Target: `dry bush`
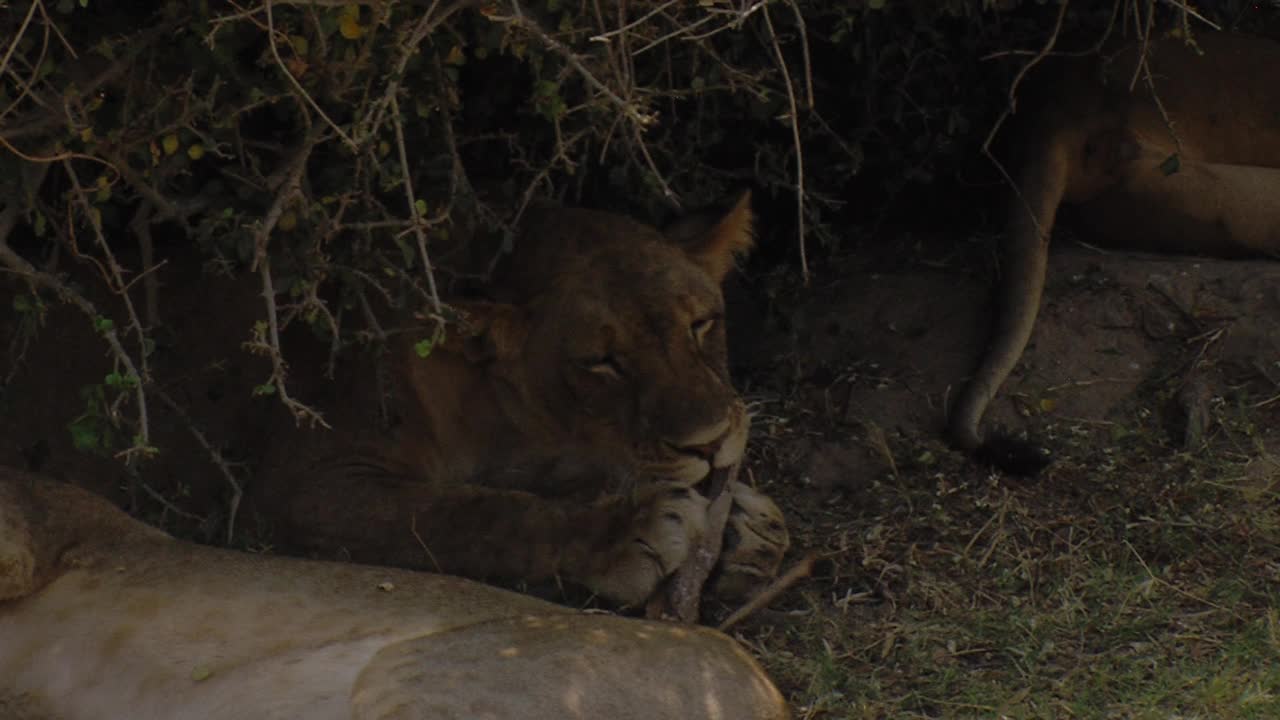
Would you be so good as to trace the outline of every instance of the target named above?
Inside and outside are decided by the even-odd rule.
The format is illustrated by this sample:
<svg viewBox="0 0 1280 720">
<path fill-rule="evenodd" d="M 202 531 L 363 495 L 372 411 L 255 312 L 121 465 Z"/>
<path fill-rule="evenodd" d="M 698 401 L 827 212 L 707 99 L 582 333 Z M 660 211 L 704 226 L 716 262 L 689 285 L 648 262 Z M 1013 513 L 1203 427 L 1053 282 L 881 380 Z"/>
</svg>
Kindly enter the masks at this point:
<svg viewBox="0 0 1280 720">
<path fill-rule="evenodd" d="M 244 330 L 244 349 L 270 358 L 272 370 L 254 392 L 276 396 L 302 422 L 324 424 L 321 415 L 291 395 L 279 336 L 290 325 L 305 324 L 330 342 L 331 360 L 347 346 L 384 339 L 372 304 L 415 309 L 445 327 L 451 287 L 483 278 L 488 263 L 454 263 L 459 248 L 483 237 L 499 252 L 510 247 L 512 228 L 535 197 L 602 205 L 660 218 L 719 198 L 736 186 L 753 185 L 797 244 L 802 272 L 807 238 L 831 244 L 837 224 L 912 187 L 955 178 L 1003 106 L 1013 64 L 982 64 L 982 55 L 1003 48 L 1039 48 L 1062 25 L 1086 27 L 1114 14 L 1112 6 L 1071 9 L 968 0 L 823 3 L 815 0 L 409 1 L 270 0 L 117 4 L 90 0 L 0 2 L 0 262 L 28 288 L 14 301 L 14 312 L 35 326 L 52 300 L 74 303 L 108 346 L 116 367 L 87 397 L 86 421 L 71 427 L 79 442 L 109 448 L 131 462 L 153 452 L 148 407 L 157 399 L 172 406 L 150 379 L 167 251 L 197 245 L 209 272 L 256 275 L 262 289 L 261 319 Z M 92 269 L 116 307 L 108 309 L 66 278 L 67 263 Z M 1153 13 L 1147 2 L 1116 2 L 1127 17 Z"/>
</svg>

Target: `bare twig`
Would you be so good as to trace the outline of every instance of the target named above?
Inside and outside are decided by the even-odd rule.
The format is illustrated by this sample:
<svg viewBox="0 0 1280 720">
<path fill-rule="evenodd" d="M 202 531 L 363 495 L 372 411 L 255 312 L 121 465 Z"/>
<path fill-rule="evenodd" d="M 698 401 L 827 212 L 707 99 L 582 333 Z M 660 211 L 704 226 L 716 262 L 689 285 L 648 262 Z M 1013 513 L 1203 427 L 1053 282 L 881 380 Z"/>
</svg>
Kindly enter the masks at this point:
<svg viewBox="0 0 1280 720">
<path fill-rule="evenodd" d="M 1244 617 L 1232 608 L 1216 603 L 1208 599 L 1185 590 L 1156 575 L 1145 560 L 1128 540 L 1124 538 L 1123 544 L 1127 547 L 1146 573 L 1148 577 L 1152 582 L 1163 586 L 1185 598 L 1229 614 L 1238 620 L 1244 620 Z"/>
<path fill-rule="evenodd" d="M 443 573 L 442 568 L 431 551 L 418 532 L 416 528 L 416 512 L 411 518 L 411 533 L 422 549 L 430 562 L 436 573 Z"/>
<path fill-rule="evenodd" d="M 810 278 L 806 247 L 805 228 L 805 180 L 803 148 L 799 130 L 798 105 L 790 73 L 767 8 L 763 8 L 762 13 L 787 93 L 790 111 L 789 120 L 796 160 L 796 202 L 797 232 L 802 275 L 804 286 L 808 286 Z"/>
<path fill-rule="evenodd" d="M 46 23 L 42 36 L 40 50 L 34 62 L 29 62 L 29 76 L 25 81 L 13 70 L 7 71 L 13 75 L 15 83 L 19 86 L 20 92 L 9 104 L 0 111 L 0 122 L 6 117 L 28 97 L 36 104 L 55 115 L 56 111 L 52 106 L 32 90 L 38 80 L 40 69 L 44 64 L 51 34 L 46 15 Z M 38 4 L 33 3 L 32 10 L 36 8 Z M 4 71 L 0 71 L 0 78 L 4 76 Z M 23 33 L 19 32 L 19 40 Z"/>
<path fill-rule="evenodd" d="M 1145 48 L 1139 60 L 1139 70 L 1153 102 L 1157 109 L 1175 147 L 1175 152 L 1180 158 L 1183 152 L 1183 146 L 1181 138 L 1177 130 L 1175 123 L 1168 113 L 1166 108 L 1157 91 Z"/>
<path fill-rule="evenodd" d="M 588 39 L 592 42 L 606 42 L 611 38 L 625 35 L 629 31 L 642 25 L 650 19 L 665 12 L 669 8 L 678 4 L 681 0 L 668 0 L 668 1 L 654 8 L 634 21 L 625 24 L 615 29 L 599 33 L 594 35 Z"/>
<path fill-rule="evenodd" d="M 806 93 L 805 100 L 806 110 L 814 111 L 815 96 L 812 74 L 812 66 L 807 31 L 807 25 L 802 13 L 794 0 L 788 0 L 788 5 L 792 9 L 797 27 L 800 34 L 800 41 L 804 71 Z"/>
<path fill-rule="evenodd" d="M 46 26 L 52 33 L 56 35 L 66 51 L 74 59 L 78 59 L 78 55 L 74 48 L 71 44 L 48 15 L 47 9 L 41 1 L 36 3 L 39 9 Z"/>
<path fill-rule="evenodd" d="M 159 286 L 157 277 L 152 271 L 155 267 L 154 245 L 150 226 L 152 211 L 151 203 L 144 200 L 139 205 L 130 226 L 139 243 L 140 257 L 143 268 L 141 276 L 143 283 L 145 328 L 152 329 L 158 325 L 159 311 Z"/>
<path fill-rule="evenodd" d="M 1054 27 L 1042 48 L 1022 66 L 1012 82 L 1008 94 L 1008 103 L 992 126 L 982 145 L 983 154 L 994 164 L 1002 177 L 1015 192 L 1029 215 L 1039 237 L 1045 237 L 1045 231 L 1018 183 L 991 151 L 991 145 L 1000 129 L 1009 116 L 1016 111 L 1016 103 L 1017 89 L 1029 71 L 1049 55 L 1056 43 L 1063 26 L 1070 0 L 1062 0 Z"/>
<path fill-rule="evenodd" d="M 690 41 L 703 40 L 727 30 L 740 28 L 751 15 L 764 9 L 774 0 L 756 0 L 740 10 L 726 9 L 719 9 L 714 6 L 706 7 L 709 17 L 720 16 L 727 16 L 729 19 L 718 27 L 710 31 L 699 34 L 689 34 L 686 39 Z"/>
<path fill-rule="evenodd" d="M 188 520 L 198 522 L 202 522 L 204 518 L 179 508 L 161 494 L 152 488 L 146 483 L 139 483 L 139 485 L 147 495 L 160 504 L 168 511 Z"/>
<path fill-rule="evenodd" d="M 185 410 L 156 384 L 151 387 L 151 391 L 173 412 L 181 419 L 197 442 L 205 451 L 231 488 L 232 496 L 228 504 L 228 516 L 225 542 L 228 546 L 232 544 L 238 511 L 243 495 L 243 488 L 231 470 L 230 466 L 221 453 L 208 439 Z"/>
<path fill-rule="evenodd" d="M 12 40 L 3 58 L 0 58 L 0 77 L 4 74 L 12 57 L 24 35 L 37 9 L 42 7 L 41 0 L 33 0 L 24 18 Z"/>
<path fill-rule="evenodd" d="M 115 166 L 100 157 L 74 152 L 60 152 L 50 155 L 30 155 L 13 146 L 4 135 L 0 135 L 0 146 L 22 159 L 32 163 L 48 163 L 63 162 L 73 159 L 87 160 L 103 164 L 116 170 Z"/>
<path fill-rule="evenodd" d="M 109 165 L 141 198 L 154 207 L 151 209 L 159 214 L 148 217 L 148 223 L 172 220 L 178 223 L 187 234 L 192 234 L 188 219 L 207 205 L 207 200 L 199 198 L 189 202 L 184 202 L 182 206 L 162 193 L 141 173 L 133 169 L 128 163 L 126 158 L 116 154 L 104 153 L 103 157 L 110 161 Z"/>
<path fill-rule="evenodd" d="M 1145 26 L 1138 28 L 1141 41 L 1138 54 L 1138 62 L 1135 67 L 1129 85 L 1129 92 L 1132 93 L 1144 69 L 1147 65 L 1147 58 L 1152 32 L 1154 28 L 1155 14 L 1154 0 L 1148 0 Z M 1135 13 L 1135 22 L 1141 22 L 1139 13 Z M 1135 11 L 1137 8 L 1137 0 L 1135 0 Z"/>
<path fill-rule="evenodd" d="M 275 188 L 276 194 L 272 204 L 257 226 L 254 239 L 255 247 L 254 262 L 250 269 L 256 269 L 266 256 L 271 233 L 275 228 L 286 207 L 300 190 L 302 178 L 312 151 L 322 138 L 314 126 L 312 132 L 307 136 L 296 150 L 291 160 L 274 178 L 277 184 Z"/>
<path fill-rule="evenodd" d="M 655 39 L 635 50 L 630 54 L 634 57 L 638 56 L 654 48 L 665 44 L 674 39 L 689 35 L 696 29 L 703 25 L 714 21 L 716 16 L 708 15 L 687 25 L 679 25 L 676 30 Z M 728 24 L 716 30 L 709 34 L 714 34 L 724 29 Z"/>
<path fill-rule="evenodd" d="M 171 37 L 173 29 L 181 20 L 179 19 L 142 32 L 130 38 L 126 53 L 104 69 L 94 74 L 91 79 L 80 86 L 81 95 L 86 96 L 97 92 L 109 83 L 119 79 L 134 67 L 133 63 L 137 56 L 161 38 Z M 7 121 L 0 128 L 0 140 L 11 142 L 20 138 L 41 135 L 55 128 L 63 126 L 70 120 L 64 113 L 43 108 L 13 122 Z M 44 161 L 55 161 L 63 159 L 62 154 Z M 88 155 L 82 159 L 99 160 Z"/>
<path fill-rule="evenodd" d="M 400 111 L 397 99 L 393 95 L 391 99 L 392 118 L 402 172 L 408 212 L 414 220 L 412 225 L 428 286 L 432 309 L 437 318 L 443 319 L 443 309 L 436 286 L 432 265 L 428 254 L 425 233 L 423 229 L 423 213 L 418 212 L 410 173 L 401 120 Z"/>
<path fill-rule="evenodd" d="M 764 588 L 741 607 L 734 611 L 716 628 L 720 631 L 724 632 L 756 612 L 766 607 L 781 594 L 801 580 L 811 575 L 815 564 L 819 558 L 816 553 L 809 553 L 789 569 Z"/>
</svg>

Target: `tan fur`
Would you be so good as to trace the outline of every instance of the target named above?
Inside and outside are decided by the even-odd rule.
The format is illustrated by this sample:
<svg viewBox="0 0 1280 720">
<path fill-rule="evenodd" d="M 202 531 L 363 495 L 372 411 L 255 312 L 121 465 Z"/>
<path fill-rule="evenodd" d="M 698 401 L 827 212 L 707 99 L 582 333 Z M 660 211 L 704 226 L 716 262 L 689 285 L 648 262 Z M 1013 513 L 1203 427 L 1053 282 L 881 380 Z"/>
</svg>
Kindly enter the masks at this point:
<svg viewBox="0 0 1280 720">
<path fill-rule="evenodd" d="M 1280 255 L 1280 87 L 1270 69 L 1280 67 L 1280 45 L 1258 38 L 1222 34 L 1197 36 L 1202 56 L 1174 37 L 1152 42 L 1148 57 L 1156 95 L 1173 125 L 1166 122 L 1139 72 L 1136 90 L 1129 92 L 1140 54 L 1135 46 L 1088 59 L 1051 59 L 1029 75 L 1021 95 L 1012 161 L 1019 194 L 1011 200 L 1002 273 L 998 322 L 991 345 L 950 416 L 950 436 L 959 447 L 972 450 L 984 442 L 979 425 L 986 408 L 1019 359 L 1031 335 L 1040 302 L 1048 259 L 1048 240 L 1060 204 L 1074 204 L 1080 225 L 1112 243 L 1157 251 L 1214 255 Z M 1179 170 L 1167 175 L 1168 158 L 1179 151 Z"/>
<path fill-rule="evenodd" d="M 765 720 L 788 717 L 782 698 L 756 663 L 730 638 L 705 629 L 582 613 L 462 579 L 390 569 L 244 554 L 178 542 L 129 518 L 104 501 L 72 486 L 0 467 L 0 558 L 22 553 L 38 560 L 32 572 L 14 578 L 10 566 L 0 564 L 0 586 L 19 590 L 0 602 L 0 715 L 32 720 L 203 719 L 425 719 L 558 720 L 565 718 Z"/>
<path fill-rule="evenodd" d="M 741 460 L 750 420 L 728 377 L 721 282 L 735 258 L 752 246 L 750 198 L 746 194 L 727 212 L 700 228 L 671 237 L 624 217 L 595 211 L 543 208 L 529 212 L 512 255 L 500 265 L 489 299 L 452 302 L 463 316 L 424 359 L 414 348 L 435 329 L 429 324 L 399 336 L 392 349 L 391 373 L 404 400 L 394 437 L 374 437 L 356 452 L 342 441 L 356 432 L 347 425 L 323 440 L 338 446 L 313 463 L 267 479 L 260 492 L 285 541 L 310 549 L 342 552 L 358 560 L 503 580 L 569 579 L 623 604 L 640 604 L 683 560 L 705 530 L 705 501 L 694 487 L 713 469 Z M 736 514 L 739 535 L 766 539 L 754 548 L 736 544 L 725 566 L 730 588 L 748 576 L 766 579 L 775 572 L 786 547 L 785 525 L 775 505 L 763 497 L 760 512 Z M 299 453 L 287 444 L 288 463 Z"/>
</svg>

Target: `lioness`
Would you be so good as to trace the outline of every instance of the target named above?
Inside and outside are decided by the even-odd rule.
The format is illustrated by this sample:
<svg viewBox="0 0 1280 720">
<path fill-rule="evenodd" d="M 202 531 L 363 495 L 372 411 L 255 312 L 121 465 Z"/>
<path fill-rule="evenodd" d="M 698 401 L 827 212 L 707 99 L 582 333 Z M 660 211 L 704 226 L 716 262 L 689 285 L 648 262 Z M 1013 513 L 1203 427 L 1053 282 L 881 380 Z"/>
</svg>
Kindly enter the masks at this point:
<svg viewBox="0 0 1280 720">
<path fill-rule="evenodd" d="M 0 717 L 31 720 L 206 719 L 423 719 L 560 720 L 565 718 L 778 720 L 789 716 L 781 696 L 757 664 L 731 639 L 706 629 L 577 612 L 514 593 L 455 578 L 365 566 L 243 554 L 180 542 L 132 519 L 103 500 L 73 486 L 0 467 Z"/>
<path fill-rule="evenodd" d="M 695 488 L 712 471 L 741 461 L 749 424 L 744 405 L 729 382 L 720 281 L 752 241 L 750 199 L 746 194 L 726 213 L 705 224 L 683 223 L 671 238 L 646 225 L 604 212 L 543 207 L 528 215 L 513 253 L 499 269 L 490 299 L 452 303 L 467 319 L 422 357 L 430 327 L 401 335 L 394 343 L 391 375 L 400 384 L 400 423 L 392 437 L 375 437 L 354 454 L 345 444 L 300 471 L 265 473 L 262 502 L 280 522 L 285 538 L 312 549 L 343 550 L 357 560 L 485 578 L 532 580 L 566 577 L 624 605 L 640 604 L 684 559 L 705 530 L 706 499 Z M 718 587 L 737 592 L 775 573 L 788 541 L 778 507 L 744 484 L 732 486 L 734 505 Z M 286 468 L 298 451 L 290 445 L 280 466 Z M 349 427 L 321 440 L 341 442 Z"/>
<path fill-rule="evenodd" d="M 1044 286 L 1050 233 L 1060 204 L 1071 203 L 1082 226 L 1110 242 L 1143 249 L 1222 256 L 1280 254 L 1280 88 L 1272 71 L 1280 66 L 1280 45 L 1260 38 L 1223 34 L 1198 36 L 1198 48 L 1170 36 L 1150 43 L 1143 66 L 1140 45 L 1088 58 L 1050 58 L 1031 72 L 1020 95 L 1013 151 L 1017 189 L 1008 213 L 997 325 L 991 345 L 950 415 L 950 435 L 959 448 L 987 452 L 988 459 L 1013 471 L 1031 471 L 1044 462 L 1044 455 L 1011 445 L 1008 451 L 985 445 L 978 425 L 986 408 L 1019 359 L 1031 335 Z"/>
</svg>

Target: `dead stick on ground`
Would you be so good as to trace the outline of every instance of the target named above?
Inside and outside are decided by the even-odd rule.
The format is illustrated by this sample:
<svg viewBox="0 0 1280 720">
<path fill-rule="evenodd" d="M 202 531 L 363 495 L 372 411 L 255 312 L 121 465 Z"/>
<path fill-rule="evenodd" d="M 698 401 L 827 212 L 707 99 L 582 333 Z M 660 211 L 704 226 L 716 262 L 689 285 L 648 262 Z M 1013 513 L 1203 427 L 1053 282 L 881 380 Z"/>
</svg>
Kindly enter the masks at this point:
<svg viewBox="0 0 1280 720">
<path fill-rule="evenodd" d="M 803 558 L 740 608 L 736 610 L 718 626 L 718 630 L 723 632 L 760 609 L 767 606 L 779 595 L 800 580 L 810 575 L 818 558 L 817 554 L 811 553 Z"/>
<path fill-rule="evenodd" d="M 726 469 L 715 469 L 712 473 L 708 490 L 709 506 L 707 512 L 707 527 L 705 535 L 684 564 L 678 568 L 666 586 L 665 592 L 659 593 L 649 604 L 646 614 L 650 617 L 671 616 L 683 622 L 694 623 L 698 621 L 702 588 L 712 571 L 721 553 L 724 531 L 732 501 L 732 493 L 727 490 L 737 479 L 741 464 L 736 464 Z"/>
</svg>

